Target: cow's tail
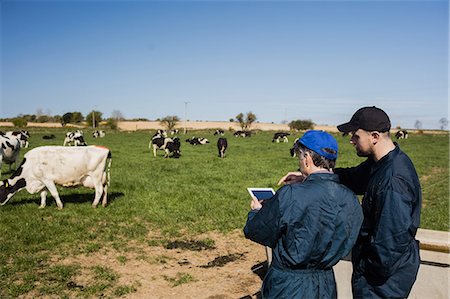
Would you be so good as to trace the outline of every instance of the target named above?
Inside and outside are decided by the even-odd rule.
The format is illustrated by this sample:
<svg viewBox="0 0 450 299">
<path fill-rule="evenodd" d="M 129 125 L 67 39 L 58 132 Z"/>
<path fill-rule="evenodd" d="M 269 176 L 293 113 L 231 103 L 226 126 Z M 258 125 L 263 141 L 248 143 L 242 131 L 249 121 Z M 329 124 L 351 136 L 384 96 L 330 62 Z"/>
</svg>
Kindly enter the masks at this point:
<svg viewBox="0 0 450 299">
<path fill-rule="evenodd" d="M 107 182 L 106 182 L 109 188 L 110 184 L 110 175 L 111 169 L 112 155 L 110 150 L 108 153 L 106 167 L 106 176 Z"/>
</svg>

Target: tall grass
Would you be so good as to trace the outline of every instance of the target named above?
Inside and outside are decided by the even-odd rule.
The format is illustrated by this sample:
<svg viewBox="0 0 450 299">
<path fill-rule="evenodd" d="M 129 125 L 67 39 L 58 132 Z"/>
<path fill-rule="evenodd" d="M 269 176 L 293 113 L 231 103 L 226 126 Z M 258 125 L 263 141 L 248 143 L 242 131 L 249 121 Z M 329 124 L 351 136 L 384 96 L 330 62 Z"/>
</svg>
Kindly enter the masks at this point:
<svg viewBox="0 0 450 299">
<path fill-rule="evenodd" d="M 85 133 L 87 143 L 105 146 L 112 150 L 111 185 L 109 191 L 109 205 L 105 208 L 91 209 L 94 191 L 83 188 L 75 189 L 57 188 L 65 206 L 63 210 L 57 210 L 53 199 L 49 194 L 46 209 L 38 209 L 40 198 L 39 194 L 30 195 L 24 190 L 15 195 L 5 206 L 0 207 L 0 298 L 12 298 L 39 288 L 55 271 L 63 273 L 66 279 L 42 290 L 48 294 L 67 294 L 61 284 L 68 284 L 71 275 L 77 275 L 78 265 L 70 265 L 65 268 L 53 268 L 49 256 L 70 256 L 98 251 L 104 248 L 112 248 L 126 251 L 128 241 L 147 242 L 148 231 L 158 231 L 168 238 L 188 234 L 192 235 L 213 230 L 225 233 L 243 227 L 249 207 L 249 198 L 246 187 L 276 187 L 276 183 L 282 175 L 298 168 L 298 161 L 288 155 L 292 142 L 276 144 L 271 142 L 273 132 L 261 132 L 250 138 L 234 138 L 230 132 L 226 134 L 229 146 L 224 159 L 219 159 L 215 144 L 218 138 L 209 131 L 199 131 L 180 136 L 182 140 L 182 157 L 178 159 L 164 159 L 162 151 L 154 158 L 148 147 L 152 131 L 128 132 L 108 132 L 105 138 L 93 139 L 87 129 Z M 421 227 L 449 231 L 448 213 L 449 209 L 449 135 L 410 135 L 409 139 L 400 141 L 400 146 L 412 159 L 420 176 L 423 189 L 423 206 Z M 31 148 L 49 144 L 59 145 L 63 143 L 65 131 L 61 129 L 33 129 L 31 133 Z M 337 167 L 353 166 L 363 160 L 356 156 L 347 138 L 336 135 L 341 149 Z M 207 137 L 212 143 L 199 146 L 193 146 L 183 141 L 190 136 Z M 55 134 L 58 139 L 42 140 L 43 134 Z M 3 166 L 2 180 L 11 175 L 6 173 L 8 168 Z M 136 287 L 122 286 L 118 293 Z M 112 287 L 111 281 L 103 287 Z"/>
</svg>

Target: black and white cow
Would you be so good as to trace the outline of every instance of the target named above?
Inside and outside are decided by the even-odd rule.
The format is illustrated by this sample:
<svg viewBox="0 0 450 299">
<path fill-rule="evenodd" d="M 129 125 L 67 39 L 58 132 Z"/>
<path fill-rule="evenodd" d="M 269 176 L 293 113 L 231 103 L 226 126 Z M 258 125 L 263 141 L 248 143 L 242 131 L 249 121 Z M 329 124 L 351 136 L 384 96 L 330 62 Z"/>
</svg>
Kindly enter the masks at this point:
<svg viewBox="0 0 450 299">
<path fill-rule="evenodd" d="M 85 141 L 84 142 L 83 132 L 80 130 L 78 130 L 74 132 L 67 132 L 66 135 L 63 145 L 64 146 L 68 145 L 81 146 L 85 146 L 87 145 Z"/>
<path fill-rule="evenodd" d="M 280 132 L 276 132 L 273 137 L 272 142 L 280 143 L 280 141 L 282 141 L 286 143 L 289 142 L 288 137 L 286 137 L 290 135 L 290 133 Z"/>
<path fill-rule="evenodd" d="M 224 134 L 224 130 L 220 129 L 217 129 L 214 134 L 214 135 L 218 135 L 223 136 Z"/>
<path fill-rule="evenodd" d="M 93 138 L 101 138 L 105 137 L 106 134 L 105 131 L 101 130 L 95 130 L 94 132 L 93 130 L 92 136 L 93 134 Z"/>
<path fill-rule="evenodd" d="M 234 134 L 235 137 L 241 137 L 245 138 L 246 137 L 251 137 L 252 134 L 251 131 L 244 131 L 238 130 L 240 131 L 236 131 Z"/>
<path fill-rule="evenodd" d="M 158 129 L 154 135 L 153 136 L 153 137 L 159 135 L 163 137 L 167 137 L 167 134 L 166 130 L 160 129 Z"/>
<path fill-rule="evenodd" d="M 170 156 L 175 158 L 179 158 L 181 154 L 180 151 L 180 141 L 178 137 L 173 138 L 165 137 L 161 135 L 157 134 L 155 134 L 152 138 L 149 144 L 149 148 L 152 148 L 154 157 L 156 157 L 156 154 L 157 150 L 163 150 L 165 153 L 164 157 L 167 158 Z"/>
<path fill-rule="evenodd" d="M 399 130 L 395 135 L 396 139 L 407 139 L 408 137 L 408 132 L 405 130 Z"/>
<path fill-rule="evenodd" d="M 28 140 L 30 137 L 29 131 L 25 130 L 20 130 L 22 131 L 9 131 L 4 134 L 9 137 L 14 137 L 19 139 L 22 148 L 28 148 L 29 146 L 29 142 Z"/>
<path fill-rule="evenodd" d="M 19 156 L 20 151 L 21 147 L 21 141 L 18 136 L 8 136 L 2 133 L 0 136 L 0 176 L 1 174 L 1 167 L 3 162 L 9 165 L 9 171 L 12 171 L 12 163 L 16 167 L 16 162 Z"/>
<path fill-rule="evenodd" d="M 181 145 L 180 140 L 178 137 L 174 137 L 173 139 L 172 137 L 172 142 L 168 142 L 166 146 L 166 155 L 167 157 L 178 158 L 181 156 L 181 152 L 180 149 Z M 168 154 L 167 152 L 168 150 Z"/>
<path fill-rule="evenodd" d="M 25 154 L 22 163 L 16 170 L 11 177 L 0 182 L 0 205 L 6 204 L 11 197 L 17 192 L 25 188 L 31 195 L 41 191 L 41 201 L 40 208 L 44 208 L 46 204 L 47 189 L 54 198 L 59 209 L 63 209 L 63 204 L 60 199 L 56 186 L 57 185 L 68 187 L 82 186 L 95 189 L 95 196 L 92 206 L 96 208 L 102 197 L 102 205 L 106 207 L 107 201 L 107 188 L 109 184 L 111 159 L 111 153 L 109 149 L 97 146 L 77 147 L 49 146 L 43 146 L 32 149 Z"/>
<path fill-rule="evenodd" d="M 188 139 L 186 139 L 186 142 L 190 143 L 192 145 L 203 145 L 211 142 L 206 138 L 200 137 L 192 137 Z"/>
<path fill-rule="evenodd" d="M 227 140 L 226 138 L 219 138 L 217 142 L 217 146 L 219 155 L 220 158 L 224 158 L 224 155 L 228 145 Z"/>
<path fill-rule="evenodd" d="M 179 130 L 177 129 L 172 129 L 170 132 L 171 135 L 174 135 L 179 134 Z"/>
</svg>

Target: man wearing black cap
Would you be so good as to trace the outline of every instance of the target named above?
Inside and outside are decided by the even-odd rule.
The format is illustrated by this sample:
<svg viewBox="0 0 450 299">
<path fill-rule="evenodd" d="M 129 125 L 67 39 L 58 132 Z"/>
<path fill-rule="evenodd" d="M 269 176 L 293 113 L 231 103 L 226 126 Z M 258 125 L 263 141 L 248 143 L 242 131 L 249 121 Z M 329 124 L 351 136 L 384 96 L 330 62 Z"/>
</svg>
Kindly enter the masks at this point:
<svg viewBox="0 0 450 299">
<path fill-rule="evenodd" d="M 350 252 L 357 239 L 360 226 L 363 220 L 362 210 L 356 196 L 350 189 L 339 183 L 339 178 L 332 172 L 337 158 L 338 146 L 334 137 L 323 131 L 317 131 L 312 130 L 306 132 L 296 144 L 296 151 L 298 155 L 300 169 L 304 175 L 302 183 L 284 186 L 278 190 L 274 196 L 261 204 L 256 198 L 252 199 L 251 206 L 244 232 L 246 237 L 258 243 L 273 248 L 271 265 L 265 277 L 261 291 L 263 298 L 336 298 L 337 294 L 335 279 L 332 267 L 342 258 Z"/>
<path fill-rule="evenodd" d="M 357 155 L 361 157 L 367 157 L 366 161 L 355 167 L 349 168 L 336 168 L 335 173 L 339 175 L 340 181 L 345 185 L 358 194 L 364 194 L 362 201 L 364 219 L 357 242 L 352 252 L 353 271 L 352 280 L 353 297 L 358 298 L 407 298 L 416 279 L 420 263 L 419 244 L 415 237 L 420 222 L 421 200 L 421 189 L 419 180 L 413 164 L 407 155 L 401 151 L 398 145 L 392 142 L 389 131 L 391 126 L 389 118 L 384 111 L 376 107 L 365 107 L 358 110 L 352 117 L 350 121 L 338 126 L 338 130 L 344 133 L 351 133 L 350 143 L 354 145 Z"/>
</svg>

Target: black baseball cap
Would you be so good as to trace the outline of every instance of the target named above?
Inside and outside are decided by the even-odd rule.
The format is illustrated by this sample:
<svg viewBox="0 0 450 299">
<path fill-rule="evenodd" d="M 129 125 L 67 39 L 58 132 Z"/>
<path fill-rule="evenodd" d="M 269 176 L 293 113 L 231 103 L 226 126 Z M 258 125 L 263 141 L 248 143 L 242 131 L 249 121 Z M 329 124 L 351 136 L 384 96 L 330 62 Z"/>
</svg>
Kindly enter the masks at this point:
<svg viewBox="0 0 450 299">
<path fill-rule="evenodd" d="M 386 132 L 390 130 L 391 126 L 390 120 L 388 116 L 382 109 L 381 109 L 374 106 L 370 107 L 363 107 L 356 111 L 349 122 L 342 124 L 337 126 L 337 129 L 342 132 L 347 133 L 357 131 L 358 129 L 362 129 L 366 131 L 371 131 Z"/>
</svg>

